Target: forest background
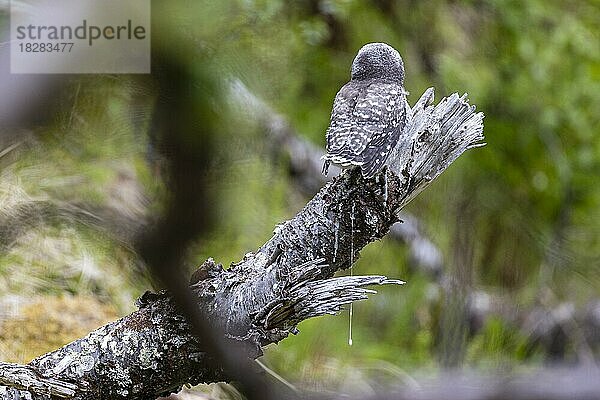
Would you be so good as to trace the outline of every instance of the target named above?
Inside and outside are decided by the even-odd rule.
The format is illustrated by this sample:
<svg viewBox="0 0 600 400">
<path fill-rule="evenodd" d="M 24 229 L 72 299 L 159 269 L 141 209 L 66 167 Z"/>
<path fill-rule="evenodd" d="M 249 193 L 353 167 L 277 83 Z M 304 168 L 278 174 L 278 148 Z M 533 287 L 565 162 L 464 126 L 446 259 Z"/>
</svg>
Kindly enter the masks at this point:
<svg viewBox="0 0 600 400">
<path fill-rule="evenodd" d="M 490 0 L 472 1 L 323 1 L 232 0 L 217 2 L 153 2 L 153 46 L 171 46 L 171 56 L 203 76 L 209 76 L 227 100 L 214 116 L 221 131 L 207 182 L 215 197 L 214 226 L 187 255 L 190 272 L 210 256 L 227 266 L 266 241 L 276 225 L 293 216 L 311 196 L 290 171 L 288 156 L 273 149 L 261 120 L 239 104 L 241 93 L 229 92 L 230 82 L 241 82 L 250 93 L 286 119 L 296 135 L 322 148 L 334 94 L 349 78 L 349 67 L 356 52 L 364 43 L 381 41 L 398 48 L 404 59 L 409 100 L 412 104 L 427 87 L 435 86 L 437 99 L 454 92 L 466 93 L 485 115 L 486 147 L 467 153 L 405 209 L 411 222 L 418 221 L 419 233 L 435 246 L 424 255 L 434 258 L 426 267 L 410 245 L 389 237 L 366 248 L 354 268 L 356 274 L 381 274 L 408 281 L 403 287 L 380 288 L 379 294 L 354 306 L 354 346 L 348 346 L 348 314 L 322 317 L 301 323 L 300 334 L 268 348 L 262 362 L 289 381 L 310 387 L 368 392 L 376 377 L 409 382 L 415 374 L 427 374 L 448 367 L 517 370 L 558 362 L 579 363 L 598 359 L 600 319 L 600 112 L 600 3 L 596 1 Z M 0 226 L 0 360 L 24 363 L 133 310 L 135 298 L 153 285 L 127 236 L 106 221 L 122 221 L 122 230 L 150 220 L 163 209 L 168 188 L 151 122 L 157 96 L 140 76 L 95 75 L 69 77 L 67 87 L 55 99 L 56 110 L 44 122 L 18 127 L 18 140 L 4 143 L 0 152 L 0 215 L 6 222 L 17 216 L 20 223 Z M 72 210 L 109 210 L 95 222 L 75 217 Z M 1 8 L 0 29 L 8 25 L 8 9 Z"/>
</svg>

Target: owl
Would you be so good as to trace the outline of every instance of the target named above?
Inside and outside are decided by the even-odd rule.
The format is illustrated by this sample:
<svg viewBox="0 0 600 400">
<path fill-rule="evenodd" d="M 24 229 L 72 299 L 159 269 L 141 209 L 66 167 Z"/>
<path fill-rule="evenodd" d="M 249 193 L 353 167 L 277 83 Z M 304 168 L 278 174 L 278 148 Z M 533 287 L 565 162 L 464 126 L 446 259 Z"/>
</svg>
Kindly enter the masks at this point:
<svg viewBox="0 0 600 400">
<path fill-rule="evenodd" d="M 324 160 L 323 173 L 327 174 L 330 163 L 345 168 L 359 167 L 364 178 L 374 177 L 381 171 L 400 136 L 407 126 L 411 110 L 406 99 L 407 93 L 404 88 L 404 68 L 401 56 L 395 49 L 384 43 L 371 43 L 363 46 L 356 55 L 351 67 L 351 80 L 340 89 L 335 98 L 329 126 L 326 133 L 327 153 L 321 158 Z"/>
</svg>

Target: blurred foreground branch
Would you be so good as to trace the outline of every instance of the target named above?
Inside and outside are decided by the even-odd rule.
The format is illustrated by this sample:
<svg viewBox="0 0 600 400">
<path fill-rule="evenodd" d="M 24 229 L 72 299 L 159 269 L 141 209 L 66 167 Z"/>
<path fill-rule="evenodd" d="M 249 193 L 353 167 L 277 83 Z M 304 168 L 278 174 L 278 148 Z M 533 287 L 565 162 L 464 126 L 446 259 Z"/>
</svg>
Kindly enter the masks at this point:
<svg viewBox="0 0 600 400">
<path fill-rule="evenodd" d="M 15 368 L 25 368 L 43 380 L 61 381 L 67 389 L 76 386 L 72 399 L 147 399 L 177 391 L 184 384 L 230 380 L 232 370 L 218 367 L 236 358 L 259 357 L 262 346 L 280 341 L 291 333 L 295 335 L 298 322 L 316 316 L 335 313 L 351 302 L 364 299 L 373 291 L 363 288 L 369 285 L 403 283 L 381 276 L 356 276 L 331 278 L 337 270 L 350 268 L 365 245 L 384 236 L 398 219 L 398 212 L 467 149 L 477 146 L 483 138 L 482 114 L 474 112 L 464 96 L 452 95 L 433 107 L 433 90 L 429 89 L 414 106 L 412 124 L 390 159 L 389 168 L 375 179 L 365 180 L 358 171 L 348 171 L 328 182 L 294 218 L 276 227 L 273 237 L 254 253 L 247 253 L 243 259 L 226 270 L 212 260 L 208 260 L 192 277 L 191 286 L 196 306 L 206 319 L 194 328 L 180 310 L 188 306 L 166 293 L 146 293 L 138 302 L 139 310 L 57 350 L 39 357 L 26 366 L 6 366 L 1 377 L 4 385 L 0 390 L 5 398 L 15 399 L 24 394 L 22 383 L 10 373 Z M 223 333 L 228 340 L 237 344 L 231 354 L 215 348 L 210 334 L 198 335 L 198 328 L 208 326 Z M 51 398 L 46 388 L 29 385 L 26 393 L 35 399 Z M 175 255 L 161 255 L 150 249 L 154 264 L 163 259 L 172 265 Z M 168 270 L 159 271 L 162 280 L 168 281 Z"/>
<path fill-rule="evenodd" d="M 389 399 L 402 400 L 464 400 L 468 399 L 487 400 L 589 400 L 600 398 L 600 370 L 595 367 L 590 368 L 550 369 L 518 374 L 484 375 L 466 372 L 445 374 L 435 379 L 424 380 L 411 387 L 403 388 L 397 391 L 374 397 L 373 400 Z"/>
</svg>

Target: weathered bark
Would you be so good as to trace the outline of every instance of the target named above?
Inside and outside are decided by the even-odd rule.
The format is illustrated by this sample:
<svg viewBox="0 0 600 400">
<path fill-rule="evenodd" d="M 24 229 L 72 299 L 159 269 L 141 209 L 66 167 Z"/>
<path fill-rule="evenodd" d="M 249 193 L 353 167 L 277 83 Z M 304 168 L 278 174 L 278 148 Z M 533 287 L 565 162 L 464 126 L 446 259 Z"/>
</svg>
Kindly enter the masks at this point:
<svg viewBox="0 0 600 400">
<path fill-rule="evenodd" d="M 240 107 L 240 111 L 248 117 L 257 119 L 261 129 L 265 130 L 265 141 L 268 145 L 270 154 L 276 163 L 283 158 L 287 164 L 291 179 L 295 182 L 295 186 L 307 195 L 312 196 L 325 184 L 340 172 L 336 166 L 331 166 L 327 175 L 322 174 L 322 162 L 321 157 L 324 153 L 324 149 L 320 148 L 302 137 L 293 129 L 285 118 L 279 114 L 249 91 L 245 85 L 238 80 L 234 80 L 231 85 L 231 97 Z M 424 233 L 417 218 L 406 211 L 402 211 L 398 216 L 401 221 L 391 226 L 388 236 L 407 245 L 409 252 L 409 264 L 412 268 L 432 277 L 437 281 L 441 280 L 444 267 L 441 252 L 438 248 Z"/>
<path fill-rule="evenodd" d="M 350 267 L 365 245 L 384 236 L 398 219 L 398 211 L 467 149 L 476 146 L 483 138 L 482 115 L 456 94 L 444 99 L 435 107 L 431 105 L 433 92 L 430 88 L 415 106 L 411 128 L 399 143 L 385 172 L 373 180 L 364 180 L 358 171 L 347 171 L 324 186 L 294 218 L 276 227 L 273 237 L 254 253 L 249 253 L 238 263 L 226 270 L 209 259 L 195 275 L 191 286 L 197 297 L 197 303 L 213 326 L 223 329 L 230 340 L 244 343 L 251 357 L 261 355 L 261 346 L 276 342 L 295 332 L 297 323 L 311 317 L 338 312 L 345 304 L 365 298 L 370 291 L 363 286 L 377 284 L 402 283 L 379 276 L 332 277 L 337 270 Z M 211 349 L 203 346 L 192 334 L 186 321 L 176 310 L 173 302 L 166 293 L 143 295 L 139 311 L 98 329 L 87 336 L 32 361 L 28 366 L 35 375 L 75 385 L 73 399 L 147 399 L 178 390 L 182 384 L 228 380 L 227 376 L 209 361 Z M 29 389 L 33 398 L 48 398 L 48 391 Z M 17 389 L 5 389 L 5 398 L 18 398 Z"/>
</svg>

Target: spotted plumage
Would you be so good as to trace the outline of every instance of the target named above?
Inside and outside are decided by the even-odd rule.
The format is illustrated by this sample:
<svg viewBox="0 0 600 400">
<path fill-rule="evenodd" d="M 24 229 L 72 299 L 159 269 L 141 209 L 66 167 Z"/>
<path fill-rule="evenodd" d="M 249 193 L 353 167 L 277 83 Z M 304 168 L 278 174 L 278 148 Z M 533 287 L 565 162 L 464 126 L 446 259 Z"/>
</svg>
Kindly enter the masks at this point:
<svg viewBox="0 0 600 400">
<path fill-rule="evenodd" d="M 396 50 L 384 43 L 371 43 L 362 47 L 353 62 L 351 80 L 340 89 L 335 98 L 329 127 L 327 131 L 327 153 L 324 157 L 323 173 L 327 173 L 329 162 L 344 168 L 359 166 L 364 177 L 369 178 L 374 176 L 382 170 L 388 157 L 406 126 L 411 111 L 406 100 L 407 92 L 403 89 L 404 73 L 402 59 Z"/>
</svg>

